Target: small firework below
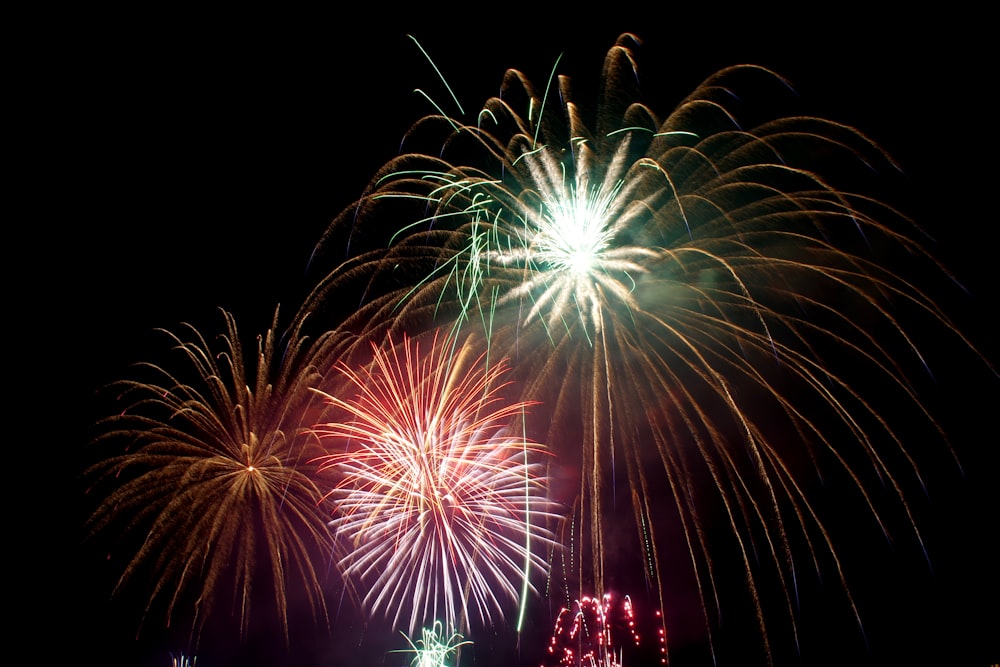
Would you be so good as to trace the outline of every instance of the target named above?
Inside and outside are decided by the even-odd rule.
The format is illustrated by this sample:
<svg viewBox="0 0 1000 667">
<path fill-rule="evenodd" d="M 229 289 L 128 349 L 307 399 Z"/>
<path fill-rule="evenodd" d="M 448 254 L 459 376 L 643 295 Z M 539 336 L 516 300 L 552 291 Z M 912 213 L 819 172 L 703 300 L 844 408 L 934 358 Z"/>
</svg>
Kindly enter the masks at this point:
<svg viewBox="0 0 1000 667">
<path fill-rule="evenodd" d="M 465 640 L 461 634 L 455 633 L 445 637 L 441 621 L 436 621 L 431 628 L 422 628 L 422 638 L 414 642 L 407 637 L 411 647 L 407 652 L 411 652 L 415 655 L 410 664 L 413 667 L 447 667 L 446 660 L 454 654 L 457 658 L 459 647 L 473 643 Z"/>
<path fill-rule="evenodd" d="M 631 598 L 627 595 L 617 602 L 609 592 L 601 598 L 586 596 L 574 601 L 572 608 L 563 608 L 558 615 L 548 649 L 548 656 L 541 667 L 624 667 L 624 655 L 639 652 L 642 641 L 638 628 L 635 611 Z M 662 623 L 662 616 L 658 610 L 655 616 L 661 664 L 666 664 L 665 634 Z"/>
<path fill-rule="evenodd" d="M 197 656 L 187 656 L 182 653 L 176 656 L 171 655 L 171 663 L 170 667 L 195 667 L 197 659 Z"/>
</svg>

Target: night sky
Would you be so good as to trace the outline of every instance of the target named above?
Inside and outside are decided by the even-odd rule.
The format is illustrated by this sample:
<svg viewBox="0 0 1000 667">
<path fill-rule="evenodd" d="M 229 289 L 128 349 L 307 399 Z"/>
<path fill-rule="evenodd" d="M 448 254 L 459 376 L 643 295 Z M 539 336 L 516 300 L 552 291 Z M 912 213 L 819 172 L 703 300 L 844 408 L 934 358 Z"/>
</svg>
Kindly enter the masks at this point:
<svg viewBox="0 0 1000 667">
<path fill-rule="evenodd" d="M 132 641 L 130 601 L 108 602 L 112 579 L 96 551 L 81 542 L 80 472 L 98 388 L 127 374 L 129 365 L 161 352 L 164 341 L 152 330 L 189 321 L 208 333 L 221 330 L 220 306 L 234 313 L 242 331 L 255 334 L 267 327 L 276 305 L 292 311 L 304 294 L 308 255 L 328 222 L 358 196 L 375 170 L 394 155 L 409 124 L 433 110 L 415 88 L 446 96 L 435 73 L 407 35 L 418 38 L 468 109 L 495 93 L 506 67 L 522 69 L 537 83 L 547 77 L 557 56 L 579 86 L 596 86 L 604 54 L 622 31 L 642 38 L 640 71 L 649 76 L 644 87 L 661 116 L 716 69 L 741 62 L 769 66 L 790 80 L 814 114 L 856 126 L 888 150 L 904 169 L 894 185 L 901 207 L 930 232 L 932 248 L 969 292 L 944 305 L 974 343 L 997 362 L 994 317 L 998 304 L 994 256 L 998 234 L 990 160 L 996 149 L 989 89 L 995 78 L 993 56 L 977 37 L 984 17 L 915 16 L 879 18 L 841 8 L 830 17 L 661 9 L 623 19 L 602 14 L 545 21 L 525 14 L 531 7 L 490 7 L 474 18 L 470 7 L 428 6 L 413 17 L 320 19 L 319 15 L 267 14 L 67 16 L 41 37 L 51 69 L 27 104 L 46 127 L 31 158 L 44 185 L 26 227 L 32 242 L 21 250 L 52 276 L 30 305 L 45 334 L 22 334 L 43 343 L 42 387 L 32 396 L 49 409 L 26 448 L 49 454 L 17 472 L 54 469 L 57 483 L 27 495 L 30 506 L 45 509 L 39 527 L 54 542 L 24 606 L 40 664 L 170 666 L 162 646 Z M 790 646 L 778 648 L 778 665 L 880 665 L 984 667 L 1000 662 L 1000 581 L 996 569 L 997 410 L 1000 381 L 961 355 L 962 362 L 934 369 L 941 391 L 927 398 L 952 438 L 965 473 L 932 456 L 925 495 L 913 497 L 913 510 L 926 542 L 930 567 L 910 535 L 889 544 L 865 523 L 842 549 L 867 634 L 867 647 L 837 594 L 804 586 L 800 658 Z M 297 643 L 289 656 L 262 644 L 235 654 L 227 664 L 303 667 L 407 664 L 395 656 L 358 657 L 356 612 L 346 608 L 336 614 L 336 637 L 326 642 L 305 629 L 292 629 Z M 748 635 L 746 646 L 732 642 L 723 648 L 719 666 L 760 664 L 759 648 Z M 674 657 L 678 666 L 711 665 L 694 639 Z M 197 667 L 224 667 L 203 658 Z"/>
</svg>

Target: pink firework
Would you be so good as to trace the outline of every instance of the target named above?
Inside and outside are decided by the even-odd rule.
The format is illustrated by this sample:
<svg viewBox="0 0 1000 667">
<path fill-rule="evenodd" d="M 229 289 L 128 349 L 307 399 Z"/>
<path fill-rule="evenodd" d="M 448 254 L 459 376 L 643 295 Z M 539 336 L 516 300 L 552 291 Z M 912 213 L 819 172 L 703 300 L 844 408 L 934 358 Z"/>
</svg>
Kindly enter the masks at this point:
<svg viewBox="0 0 1000 667">
<path fill-rule="evenodd" d="M 506 363 L 487 365 L 485 355 L 475 358 L 449 338 L 441 341 L 434 335 L 429 353 L 423 354 L 419 344 L 405 335 L 401 345 L 374 346 L 373 362 L 358 372 L 341 364 L 347 388 L 357 390 L 352 400 L 324 393 L 331 408 L 347 417 L 318 426 L 317 432 L 333 453 L 320 458 L 323 469 L 334 468 L 339 478 L 330 495 L 336 507 L 331 525 L 345 549 L 338 561 L 346 580 L 355 584 L 363 605 L 371 614 L 382 613 L 396 626 L 405 620 L 409 631 L 437 620 L 461 629 L 474 617 L 485 624 L 532 591 L 531 576 L 547 571 L 546 553 L 555 545 L 552 531 L 545 526 L 558 517 L 547 498 L 542 446 L 527 440 L 515 425 L 532 402 L 504 403 L 500 393 L 509 383 L 500 381 L 508 369 Z"/>
<path fill-rule="evenodd" d="M 564 607 L 559 614 L 550 640 L 546 665 L 562 667 L 624 667 L 626 650 L 631 654 L 639 650 L 641 642 L 641 634 L 638 629 L 635 610 L 630 597 L 626 595 L 619 602 L 609 592 L 600 597 L 584 596 L 574 601 L 571 608 Z M 660 662 L 666 664 L 665 635 L 662 628 L 661 615 L 657 610 L 656 621 Z"/>
</svg>

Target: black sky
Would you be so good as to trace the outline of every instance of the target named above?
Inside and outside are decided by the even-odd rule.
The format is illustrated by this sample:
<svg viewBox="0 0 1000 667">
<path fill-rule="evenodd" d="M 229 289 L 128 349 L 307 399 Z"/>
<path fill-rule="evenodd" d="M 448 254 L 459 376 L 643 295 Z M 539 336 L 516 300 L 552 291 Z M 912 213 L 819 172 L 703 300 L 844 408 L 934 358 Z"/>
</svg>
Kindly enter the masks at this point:
<svg viewBox="0 0 1000 667">
<path fill-rule="evenodd" d="M 995 143 L 988 91 L 995 82 L 995 57 L 978 38 L 984 18 L 969 14 L 876 16 L 842 7 L 828 15 L 704 10 L 648 10 L 623 19 L 607 11 L 573 20 L 532 17 L 529 8 L 428 8 L 407 16 L 329 17 L 283 13 L 78 15 L 59 17 L 57 29 L 39 31 L 46 76 L 33 79 L 26 107 L 44 129 L 29 133 L 31 174 L 39 174 L 35 209 L 23 219 L 30 243 L 19 248 L 47 275 L 29 290 L 30 322 L 42 328 L 37 397 L 50 409 L 29 445 L 55 467 L 55 496 L 38 490 L 41 530 L 56 540 L 45 558 L 28 555 L 47 564 L 29 588 L 24 613 L 41 664 L 127 664 L 134 655 L 118 609 L 97 598 L 107 583 L 79 542 L 78 467 L 96 389 L 127 374 L 129 364 L 161 351 L 154 327 L 174 328 L 183 320 L 213 332 L 222 324 L 216 308 L 230 309 L 246 332 L 262 332 L 279 302 L 290 310 L 298 306 L 308 254 L 327 223 L 357 196 L 377 167 L 394 155 L 406 127 L 432 110 L 415 88 L 446 98 L 438 77 L 407 35 L 418 38 L 468 109 L 496 92 L 504 69 L 516 66 L 538 82 L 548 76 L 556 57 L 580 85 L 595 86 L 604 54 L 621 32 L 632 31 L 644 41 L 641 66 L 661 113 L 721 66 L 749 62 L 771 67 L 790 80 L 816 114 L 856 126 L 889 150 L 904 168 L 904 208 L 930 231 L 937 254 L 969 289 L 969 297 L 947 305 L 973 341 L 997 359 L 993 315 L 997 309 L 995 189 L 987 184 Z M 779 663 L 804 666 L 825 664 L 987 667 L 1000 661 L 1000 586 L 996 569 L 997 379 L 959 367 L 937 370 L 945 389 L 933 399 L 952 435 L 966 472 L 931 470 L 927 496 L 913 503 L 926 538 L 932 569 L 909 540 L 889 546 L 859 528 L 859 543 L 844 548 L 859 581 L 858 601 L 866 616 L 868 647 L 821 596 L 804 602 L 802 659 Z M 327 649 L 304 645 L 292 667 L 354 665 L 349 656 L 327 657 Z M 729 647 L 727 664 L 757 664 L 757 648 Z"/>
</svg>

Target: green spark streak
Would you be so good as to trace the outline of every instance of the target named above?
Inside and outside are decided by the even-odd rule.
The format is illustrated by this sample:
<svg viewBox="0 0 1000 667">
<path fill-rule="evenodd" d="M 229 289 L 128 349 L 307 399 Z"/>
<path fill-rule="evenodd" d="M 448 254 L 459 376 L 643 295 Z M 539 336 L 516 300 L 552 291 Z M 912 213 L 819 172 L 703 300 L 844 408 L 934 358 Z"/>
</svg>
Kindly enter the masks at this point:
<svg viewBox="0 0 1000 667">
<path fill-rule="evenodd" d="M 445 87 L 451 95 L 461 115 L 464 115 L 464 110 L 461 105 L 456 96 L 439 69 L 414 36 L 408 35 L 428 61 L 438 75 Z M 447 117 L 447 114 L 441 113 Z"/>
<path fill-rule="evenodd" d="M 546 89 L 542 101 L 539 113 L 539 121 L 536 126 L 535 133 L 533 140 L 533 146 L 537 146 L 538 134 L 541 129 L 541 112 L 542 114 L 548 97 L 552 82 L 556 76 L 556 73 L 559 61 L 561 60 L 562 54 L 560 54 L 556 59 L 546 85 Z"/>
</svg>

